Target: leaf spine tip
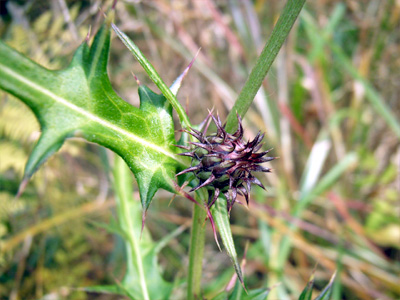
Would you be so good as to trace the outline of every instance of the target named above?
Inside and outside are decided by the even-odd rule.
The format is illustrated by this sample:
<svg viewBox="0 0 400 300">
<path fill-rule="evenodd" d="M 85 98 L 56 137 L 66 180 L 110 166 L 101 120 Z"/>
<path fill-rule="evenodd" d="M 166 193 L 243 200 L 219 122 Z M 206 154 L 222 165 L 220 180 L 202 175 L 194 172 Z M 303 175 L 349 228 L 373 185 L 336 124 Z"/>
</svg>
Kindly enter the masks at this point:
<svg viewBox="0 0 400 300">
<path fill-rule="evenodd" d="M 88 29 L 88 32 L 85 38 L 85 42 L 88 43 L 91 35 L 91 24 Z"/>
<path fill-rule="evenodd" d="M 136 81 L 139 87 L 140 85 L 141 87 L 141 83 L 137 76 L 132 72 L 134 71 L 131 71 L 132 76 L 133 76 Z"/>
</svg>

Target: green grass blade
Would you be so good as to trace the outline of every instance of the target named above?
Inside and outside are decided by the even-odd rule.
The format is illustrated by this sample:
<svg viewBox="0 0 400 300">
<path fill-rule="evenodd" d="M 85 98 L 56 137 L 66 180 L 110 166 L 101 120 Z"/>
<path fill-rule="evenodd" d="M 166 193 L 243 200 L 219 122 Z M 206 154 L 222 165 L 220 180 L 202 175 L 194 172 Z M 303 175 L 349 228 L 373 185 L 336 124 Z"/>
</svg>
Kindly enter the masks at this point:
<svg viewBox="0 0 400 300">
<path fill-rule="evenodd" d="M 318 136 L 317 140 L 314 144 L 308 157 L 306 165 L 304 170 L 302 176 L 300 184 L 300 191 L 301 195 L 305 195 L 317 185 L 319 179 L 327 158 L 332 146 L 332 144 L 328 135 L 327 131 L 321 130 Z"/>
<path fill-rule="evenodd" d="M 314 188 L 306 193 L 303 193 L 300 198 L 299 201 L 293 210 L 293 216 L 298 217 L 315 198 L 327 190 L 349 169 L 355 165 L 358 160 L 358 157 L 356 153 L 349 153 L 339 162 L 332 168 L 329 171 L 318 183 Z M 283 269 L 285 263 L 290 252 L 291 242 L 287 235 L 282 241 L 279 255 L 278 259 L 278 263 L 279 267 Z M 293 229 L 296 227 L 292 224 L 289 228 Z"/>
<path fill-rule="evenodd" d="M 331 169 L 329 171 L 318 183 L 309 193 L 302 195 L 298 203 L 295 207 L 294 212 L 295 216 L 299 216 L 302 211 L 308 206 L 313 198 L 320 195 L 331 187 L 334 183 L 338 181 L 343 174 L 349 169 L 353 167 L 358 161 L 358 157 L 356 153 L 353 152 L 348 154 Z"/>
<path fill-rule="evenodd" d="M 385 104 L 383 99 L 379 94 L 372 86 L 358 71 L 353 65 L 350 60 L 350 59 L 346 57 L 344 53 L 336 44 L 332 43 L 325 40 L 325 41 L 330 47 L 337 59 L 338 64 L 339 64 L 355 79 L 360 82 L 363 87 L 365 91 L 366 98 L 371 104 L 376 111 L 385 121 L 390 128 L 391 128 L 398 138 L 400 138 L 400 123 L 398 119 L 392 114 L 389 107 Z"/>
<path fill-rule="evenodd" d="M 299 300 L 311 300 L 314 284 L 314 274 L 312 274 L 311 279 L 310 277 L 309 281 L 299 297 Z"/>
<path fill-rule="evenodd" d="M 318 41 L 328 46 L 336 57 L 336 64 L 346 71 L 347 73 L 361 84 L 365 92 L 366 98 L 371 104 L 377 113 L 384 119 L 388 126 L 392 129 L 396 136 L 400 138 L 400 123 L 393 114 L 385 103 L 381 96 L 368 81 L 364 78 L 346 55 L 342 49 L 330 38 L 331 30 L 334 25 L 330 23 L 330 26 L 325 30 L 319 30 L 312 17 L 308 14 L 304 14 L 302 17 L 302 21 L 304 21 L 307 29 L 312 36 L 318 37 Z M 337 23 L 339 18 L 343 16 L 340 6 L 335 12 L 335 20 L 331 23 Z"/>
<path fill-rule="evenodd" d="M 265 77 L 276 57 L 279 51 L 287 37 L 303 6 L 306 0 L 288 0 L 278 21 L 272 32 L 271 36 L 267 42 L 238 97 L 231 111 L 228 116 L 226 128 L 228 132 L 233 131 L 237 125 L 236 112 L 243 117 L 249 108 Z"/>
<path fill-rule="evenodd" d="M 331 299 L 332 291 L 332 287 L 335 280 L 336 275 L 336 271 L 333 276 L 331 278 L 329 283 L 328 284 L 317 298 L 314 299 L 316 300 L 329 300 Z"/>
</svg>

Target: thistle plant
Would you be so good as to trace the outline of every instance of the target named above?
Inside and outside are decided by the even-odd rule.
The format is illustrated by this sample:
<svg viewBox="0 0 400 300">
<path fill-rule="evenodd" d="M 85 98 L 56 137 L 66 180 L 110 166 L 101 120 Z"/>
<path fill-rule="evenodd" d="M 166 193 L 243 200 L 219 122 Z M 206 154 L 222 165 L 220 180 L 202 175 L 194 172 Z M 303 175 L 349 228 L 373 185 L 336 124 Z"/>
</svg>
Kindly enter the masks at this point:
<svg viewBox="0 0 400 300">
<path fill-rule="evenodd" d="M 215 218 L 223 243 L 236 271 L 239 283 L 232 293 L 241 293 L 240 284 L 244 286 L 243 277 L 236 252 L 229 221 L 229 214 L 239 195 L 244 196 L 248 204 L 252 184 L 265 188 L 254 172 L 268 173 L 272 170 L 261 165 L 276 158 L 267 156 L 270 150 L 261 151 L 264 134 L 258 133 L 252 141 L 245 141 L 242 120 L 264 78 L 295 21 L 305 1 L 288 1 L 274 31 L 265 47 L 227 120 L 226 126 L 219 118 L 209 114 L 202 132 L 194 129 L 186 113 L 176 98 L 183 76 L 178 77 L 177 81 L 169 88 L 135 44 L 113 23 L 113 11 L 109 14 L 90 47 L 87 38 L 77 50 L 69 66 L 63 70 L 53 71 L 43 68 L 3 43 L 0 43 L 0 88 L 24 101 L 35 114 L 41 125 L 42 134 L 27 163 L 18 195 L 22 193 L 32 175 L 45 161 L 59 149 L 67 138 L 77 136 L 110 149 L 123 159 L 116 159 L 114 176 L 119 224 L 111 229 L 122 236 L 125 242 L 128 261 L 127 272 L 122 284 L 89 288 L 87 290 L 122 294 L 134 299 L 168 299 L 173 288 L 171 283 L 165 282 L 158 271 L 155 257 L 161 246 L 153 244 L 147 239 L 141 242 L 138 232 L 138 217 L 137 210 L 131 199 L 132 189 L 128 177 L 126 163 L 137 179 L 142 207 L 142 228 L 144 223 L 144 217 L 157 190 L 161 188 L 172 193 L 180 193 L 175 184 L 176 176 L 192 173 L 198 182 L 190 191 L 196 193 L 193 218 L 187 285 L 187 299 L 201 298 L 201 277 L 204 243 L 205 217 Z M 107 70 L 111 27 L 135 56 L 162 93 L 158 94 L 139 84 L 140 109 L 128 104 L 112 89 Z M 178 153 L 174 136 L 173 109 L 177 112 L 183 130 L 199 141 L 179 146 L 189 152 Z M 269 289 L 260 291 L 249 291 L 248 297 L 267 296 Z M 217 129 L 216 133 L 207 135 L 208 125 L 212 119 Z M 226 208 L 221 209 L 222 195 L 226 196 Z M 217 299 L 226 299 L 229 295 L 224 291 Z M 182 156 L 191 157 L 191 163 Z M 237 130 L 231 133 L 236 124 Z"/>
</svg>

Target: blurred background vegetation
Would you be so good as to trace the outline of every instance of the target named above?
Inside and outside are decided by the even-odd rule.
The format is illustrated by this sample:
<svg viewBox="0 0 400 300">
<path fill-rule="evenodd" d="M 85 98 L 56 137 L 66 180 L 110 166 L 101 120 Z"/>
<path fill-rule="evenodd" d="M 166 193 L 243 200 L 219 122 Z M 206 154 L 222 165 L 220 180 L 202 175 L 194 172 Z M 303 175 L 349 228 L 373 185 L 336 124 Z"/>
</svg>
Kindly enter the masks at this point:
<svg viewBox="0 0 400 300">
<path fill-rule="evenodd" d="M 275 173 L 260 178 L 268 188 L 266 192 L 255 187 L 249 209 L 236 205 L 230 217 L 238 255 L 243 256 L 246 243 L 250 241 L 245 269 L 246 284 L 251 288 L 266 287 L 281 282 L 269 299 L 294 299 L 305 285 L 314 268 L 316 272 L 316 290 L 325 286 L 334 270 L 339 270 L 332 299 L 400 299 L 400 178 L 400 5 L 399 1 L 309 0 L 245 119 L 247 137 L 251 138 L 260 130 L 266 133 L 265 148 L 274 147 L 273 154 L 281 158 L 271 163 Z M 72 139 L 36 173 L 21 198 L 14 199 L 29 154 L 40 133 L 38 124 L 33 115 L 20 101 L 0 91 L 0 299 L 117 299 L 111 296 L 85 293 L 79 287 L 119 282 L 125 271 L 123 243 L 120 238 L 95 225 L 95 221 L 107 223 L 115 214 L 109 162 L 113 153 L 78 139 Z M 135 41 L 167 83 L 171 84 L 201 47 L 201 51 L 177 98 L 186 106 L 193 123 L 199 123 L 213 106 L 224 120 L 269 35 L 285 1 L 269 0 L 176 0 L 120 0 L 116 8 L 116 24 Z M 15 1 L 0 0 L 0 37 L 7 43 L 40 64 L 52 69 L 65 67 L 89 30 L 95 33 L 104 18 L 100 9 L 110 7 L 110 2 L 98 1 L 41 0 Z M 113 35 L 109 72 L 114 89 L 128 102 L 138 105 L 137 85 L 131 74 L 132 70 L 142 82 L 155 89 L 143 70 L 120 41 Z M 146 223 L 154 239 L 158 240 L 181 225 L 190 225 L 192 204 L 178 197 L 169 205 L 172 195 L 161 190 L 151 205 Z M 218 251 L 209 228 L 206 242 L 203 283 L 206 298 L 216 294 L 226 286 L 234 272 L 227 255 Z M 188 259 L 189 229 L 167 245 L 158 258 L 168 281 L 185 278 Z M 184 299 L 184 287 L 178 283 L 173 298 Z"/>
</svg>

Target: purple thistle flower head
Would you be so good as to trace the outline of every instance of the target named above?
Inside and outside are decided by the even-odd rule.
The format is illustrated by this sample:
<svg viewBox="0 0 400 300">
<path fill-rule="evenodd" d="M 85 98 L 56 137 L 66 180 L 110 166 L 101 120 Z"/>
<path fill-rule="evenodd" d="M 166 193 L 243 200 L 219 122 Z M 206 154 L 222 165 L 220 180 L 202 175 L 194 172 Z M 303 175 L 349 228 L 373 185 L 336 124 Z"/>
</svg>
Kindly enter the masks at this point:
<svg viewBox="0 0 400 300">
<path fill-rule="evenodd" d="M 236 201 L 237 194 L 244 196 L 248 205 L 251 185 L 255 184 L 265 189 L 261 182 L 253 175 L 253 172 L 271 172 L 271 169 L 261 166 L 261 164 L 276 159 L 265 155 L 272 149 L 262 152 L 258 152 L 262 146 L 261 142 L 264 136 L 260 131 L 252 141 L 245 142 L 243 139 L 243 131 L 242 120 L 238 114 L 238 128 L 236 132 L 232 134 L 227 133 L 218 115 L 216 119 L 211 112 L 204 122 L 204 129 L 201 131 L 191 128 L 188 130 L 183 130 L 198 140 L 198 142 L 189 142 L 192 146 L 177 146 L 190 151 L 182 153 L 180 155 L 192 157 L 192 166 L 177 174 L 177 176 L 191 172 L 199 179 L 199 184 L 189 192 L 197 190 L 203 187 L 207 188 L 209 196 L 208 205 L 209 208 L 213 205 L 222 192 L 227 200 L 227 208 L 229 212 Z M 217 132 L 210 135 L 206 135 L 210 117 L 211 117 L 217 128 Z"/>
</svg>

